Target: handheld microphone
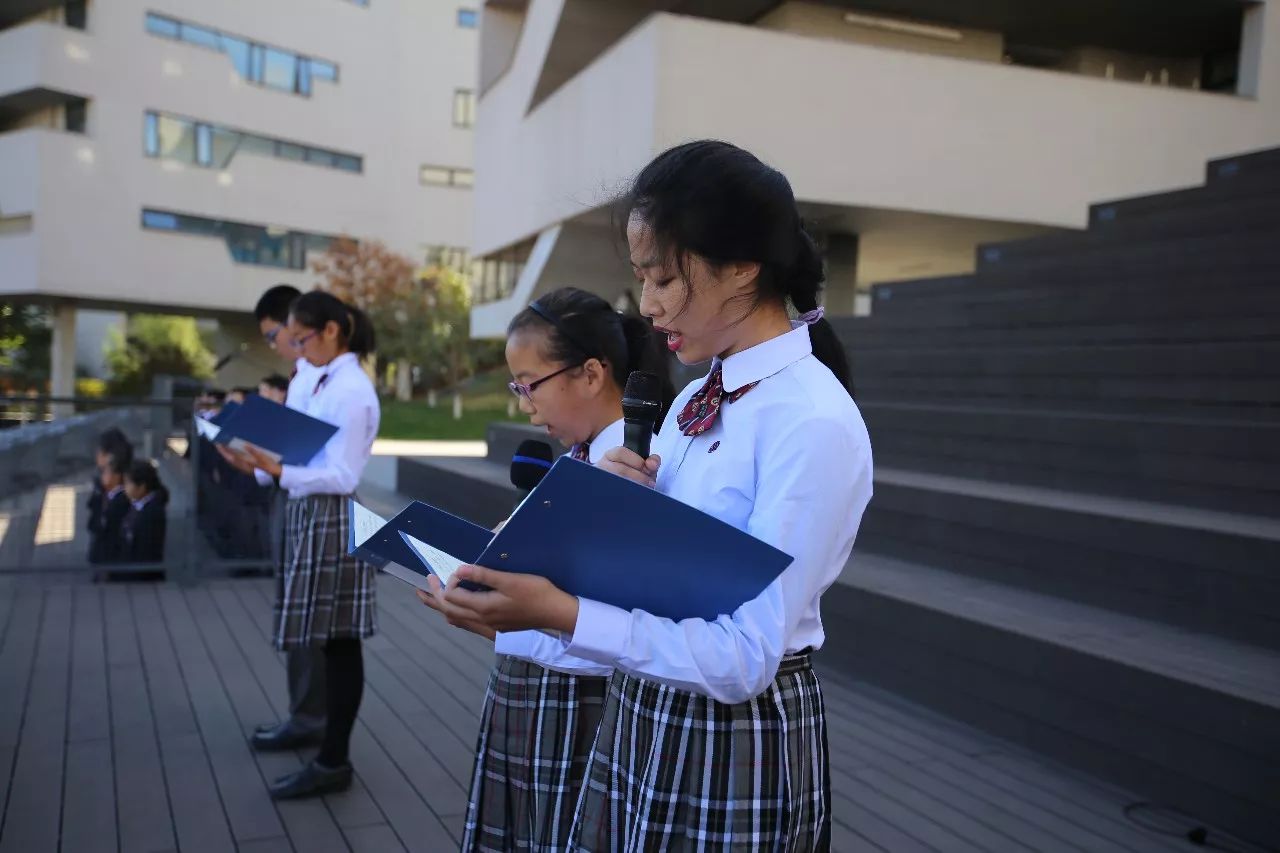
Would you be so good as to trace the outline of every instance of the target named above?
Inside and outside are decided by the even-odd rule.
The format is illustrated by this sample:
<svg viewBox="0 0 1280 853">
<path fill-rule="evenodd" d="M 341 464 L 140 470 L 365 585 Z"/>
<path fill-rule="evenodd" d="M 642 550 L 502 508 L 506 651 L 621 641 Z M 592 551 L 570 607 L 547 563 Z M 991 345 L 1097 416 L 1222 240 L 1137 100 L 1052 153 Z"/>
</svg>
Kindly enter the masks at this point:
<svg viewBox="0 0 1280 853">
<path fill-rule="evenodd" d="M 553 463 L 553 454 L 550 445 L 545 442 L 529 439 L 521 443 L 512 459 L 510 470 L 511 483 L 518 488 L 527 492 L 536 487 L 549 471 Z"/>
<path fill-rule="evenodd" d="M 656 374 L 644 371 L 633 371 L 628 378 L 622 402 L 624 418 L 624 446 L 644 459 L 649 458 L 652 433 L 661 408 L 660 397 L 661 381 Z"/>
</svg>

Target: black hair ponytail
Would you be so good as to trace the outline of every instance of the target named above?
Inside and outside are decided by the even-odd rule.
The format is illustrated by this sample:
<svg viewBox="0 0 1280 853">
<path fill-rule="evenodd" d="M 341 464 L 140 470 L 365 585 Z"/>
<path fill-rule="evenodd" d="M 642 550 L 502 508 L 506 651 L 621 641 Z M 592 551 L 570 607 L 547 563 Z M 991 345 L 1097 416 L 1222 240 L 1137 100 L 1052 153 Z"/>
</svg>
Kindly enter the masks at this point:
<svg viewBox="0 0 1280 853">
<path fill-rule="evenodd" d="M 717 140 L 703 140 L 677 146 L 660 154 L 643 169 L 617 206 L 618 222 L 625 239 L 626 222 L 633 213 L 643 220 L 661 254 L 672 256 L 683 269 L 685 255 L 691 252 L 716 267 L 740 261 L 760 264 L 757 292 L 748 313 L 767 300 L 790 304 L 800 315 L 816 310 L 825 275 L 822 255 L 802 224 L 792 189 L 785 176 L 739 147 Z M 845 351 L 829 322 L 820 319 L 809 326 L 814 354 L 851 394 L 849 365 Z"/>
<path fill-rule="evenodd" d="M 658 375 L 662 382 L 661 416 L 664 417 L 675 395 L 666 358 L 665 338 L 654 333 L 650 324 L 643 318 L 618 312 L 600 296 L 577 288 L 565 287 L 541 296 L 514 317 L 507 328 L 508 335 L 527 328 L 538 328 L 547 336 L 544 357 L 549 361 L 566 365 L 596 358 L 607 365 L 610 375 L 621 391 L 625 386 L 630 373 L 636 370 L 644 370 Z"/>
<path fill-rule="evenodd" d="M 298 297 L 292 304 L 289 312 L 296 322 L 306 328 L 319 331 L 324 329 L 329 322 L 334 322 L 339 331 L 340 340 L 348 350 L 363 358 L 374 352 L 376 340 L 373 326 L 365 312 L 340 300 L 331 294 L 321 290 L 313 290 Z"/>
<path fill-rule="evenodd" d="M 162 506 L 167 506 L 169 499 L 169 492 L 160 480 L 156 466 L 149 460 L 137 460 L 130 465 L 125 475 L 126 479 L 146 488 L 148 492 L 156 496 L 152 499 Z"/>
</svg>

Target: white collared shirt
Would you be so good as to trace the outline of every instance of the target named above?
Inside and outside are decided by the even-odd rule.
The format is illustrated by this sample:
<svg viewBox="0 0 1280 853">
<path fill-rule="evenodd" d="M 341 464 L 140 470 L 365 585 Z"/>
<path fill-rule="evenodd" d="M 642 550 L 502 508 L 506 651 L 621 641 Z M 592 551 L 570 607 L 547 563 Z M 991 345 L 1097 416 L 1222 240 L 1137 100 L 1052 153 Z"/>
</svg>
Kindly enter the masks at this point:
<svg viewBox="0 0 1280 853">
<path fill-rule="evenodd" d="M 293 499 L 317 494 L 349 495 L 354 492 L 369 458 L 380 420 L 380 408 L 375 389 L 353 353 L 344 353 L 323 367 L 311 367 L 305 375 L 305 400 L 301 405 L 289 405 L 311 416 L 338 426 L 338 430 L 318 453 L 305 466 L 285 465 L 280 476 L 280 484 Z M 304 376 L 300 371 L 294 381 Z"/>
<path fill-rule="evenodd" d="M 567 653 L 563 642 L 541 631 L 521 631 L 506 633 L 499 632 L 495 638 L 495 652 L 520 658 L 559 672 L 576 675 L 599 676 L 608 676 L 612 674 L 613 666 L 574 656 Z M 624 437 L 624 422 L 621 418 L 604 428 L 591 442 L 588 451 L 588 461 L 595 466 L 607 451 L 622 445 Z"/>
<path fill-rule="evenodd" d="M 148 494 L 138 500 L 132 502 L 132 506 L 135 511 L 141 511 L 146 505 L 152 501 L 155 496 L 156 492 L 149 492 Z"/>
<path fill-rule="evenodd" d="M 807 326 L 794 324 L 793 330 L 728 358 L 723 363 L 723 385 L 729 393 L 758 380 L 760 384 L 733 403 L 725 402 L 714 425 L 698 437 L 683 436 L 675 419 L 704 380 L 689 384 L 676 399 L 652 448 L 662 458 L 656 487 L 666 494 L 718 518 L 793 556 L 794 561 L 761 595 L 713 621 L 690 619 L 675 622 L 638 610 L 629 611 L 581 598 L 578 621 L 565 652 L 728 703 L 743 702 L 762 693 L 773 682 L 782 656 L 808 648 L 819 649 L 825 640 L 819 609 L 820 596 L 833 583 L 848 561 L 862 515 L 872 495 L 872 458 L 869 438 L 858 408 L 831 372 L 813 355 Z M 688 562 L 688 571 L 697 571 L 697 554 L 671 554 L 672 561 Z"/>
</svg>

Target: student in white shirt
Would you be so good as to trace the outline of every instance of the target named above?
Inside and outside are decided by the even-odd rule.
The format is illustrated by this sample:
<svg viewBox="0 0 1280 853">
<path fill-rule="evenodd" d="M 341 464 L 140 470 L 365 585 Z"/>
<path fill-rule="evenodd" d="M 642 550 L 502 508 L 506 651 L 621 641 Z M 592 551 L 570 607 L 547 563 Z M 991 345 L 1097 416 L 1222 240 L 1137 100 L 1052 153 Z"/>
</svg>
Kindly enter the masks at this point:
<svg viewBox="0 0 1280 853">
<path fill-rule="evenodd" d="M 285 653 L 289 701 L 289 715 L 285 720 L 259 724 L 251 737 L 251 745 L 258 751 L 286 751 L 320 743 L 325 727 L 326 690 L 324 649 L 319 645 L 306 645 L 290 649 Z M 310 374 L 314 368 L 292 347 L 287 328 L 290 307 L 302 294 L 296 287 L 279 283 L 265 291 L 255 305 L 254 315 L 264 342 L 281 358 L 292 366 L 283 404 L 303 411 L 316 378 Z M 281 572 L 284 558 L 284 535 L 286 495 L 280 488 L 273 488 L 268 519 L 271 552 L 278 576 Z M 259 470 L 256 478 L 260 486 L 273 486 L 272 479 Z"/>
<path fill-rule="evenodd" d="M 564 652 L 616 668 L 570 841 L 574 850 L 709 849 L 822 850 L 830 846 L 830 789 L 823 696 L 809 656 L 824 643 L 819 600 L 844 567 L 873 487 L 869 436 L 851 396 L 845 353 L 817 303 L 823 275 L 822 257 L 804 230 L 787 178 L 743 150 L 723 142 L 700 141 L 669 149 L 642 170 L 624 201 L 631 261 L 643 288 L 640 306 L 684 364 L 712 360 L 711 373 L 679 394 L 646 461 L 621 447 L 609 452 L 600 466 L 660 490 L 791 554 L 795 560 L 760 596 L 713 620 L 671 620 L 573 597 L 540 577 L 465 566 L 457 572 L 445 597 L 460 616 L 499 630 L 548 629 L 565 637 Z M 698 572 L 698 553 L 671 553 L 670 560 L 684 571 Z M 456 586 L 464 578 L 490 586 L 492 591 L 472 592 Z"/>
<path fill-rule="evenodd" d="M 478 633 L 494 638 L 498 655 L 486 693 L 461 850 L 465 851 L 566 850 L 587 761 L 597 731 L 612 666 L 564 654 L 561 644 L 535 630 L 498 634 L 480 627 Z M 570 456 L 594 464 L 623 441 L 622 398 L 627 378 L 634 369 L 666 375 L 665 348 L 644 319 L 619 314 L 602 297 L 574 288 L 562 288 L 540 297 L 510 322 L 505 356 L 514 380 L 509 385 L 529 419 L 566 447 Z M 438 582 L 434 583 L 435 597 L 419 592 L 424 604 L 441 611 Z M 663 403 L 669 404 L 673 395 L 668 381 Z"/>
<path fill-rule="evenodd" d="M 349 788 L 353 773 L 349 758 L 349 741 L 363 692 L 362 640 L 376 632 L 375 572 L 371 566 L 347 554 L 350 523 L 349 503 L 369 458 L 379 425 L 380 409 L 376 393 L 359 360 L 373 352 L 374 330 L 363 312 L 320 290 L 300 296 L 292 305 L 286 332 L 294 348 L 313 366 L 308 378 L 312 385 L 301 411 L 339 427 L 336 433 L 307 465 L 282 465 L 260 451 L 250 448 L 251 465 L 273 477 L 287 493 L 284 563 L 277 587 L 273 641 L 279 650 L 324 647 L 327 721 L 319 755 L 301 770 L 277 780 L 270 788 L 273 798 L 286 799 L 331 793 Z M 220 447 L 226 457 L 245 467 L 243 458 Z"/>
</svg>

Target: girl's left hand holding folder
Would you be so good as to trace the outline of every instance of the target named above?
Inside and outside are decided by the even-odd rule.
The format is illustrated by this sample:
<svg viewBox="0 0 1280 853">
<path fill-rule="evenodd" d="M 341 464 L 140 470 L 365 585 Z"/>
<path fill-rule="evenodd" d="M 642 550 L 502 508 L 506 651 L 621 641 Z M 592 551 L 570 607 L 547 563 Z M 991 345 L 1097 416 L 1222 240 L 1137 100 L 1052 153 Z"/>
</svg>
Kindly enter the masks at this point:
<svg viewBox="0 0 1280 853">
<path fill-rule="evenodd" d="M 446 613 L 451 622 L 456 618 L 504 632 L 534 629 L 556 630 L 571 635 L 576 627 L 579 605 L 578 598 L 561 590 L 545 578 L 530 574 L 497 571 L 474 565 L 462 565 L 454 574 L 443 594 L 443 600 L 450 612 Z M 461 581 L 470 581 L 490 588 L 485 591 L 471 591 L 458 586 Z"/>
<path fill-rule="evenodd" d="M 485 623 L 472 619 L 459 608 L 447 601 L 445 595 L 446 590 L 435 576 L 430 576 L 426 581 L 432 592 L 416 590 L 416 595 L 424 605 L 442 615 L 449 624 L 475 633 L 490 640 L 495 639 L 496 631 Z"/>
</svg>

